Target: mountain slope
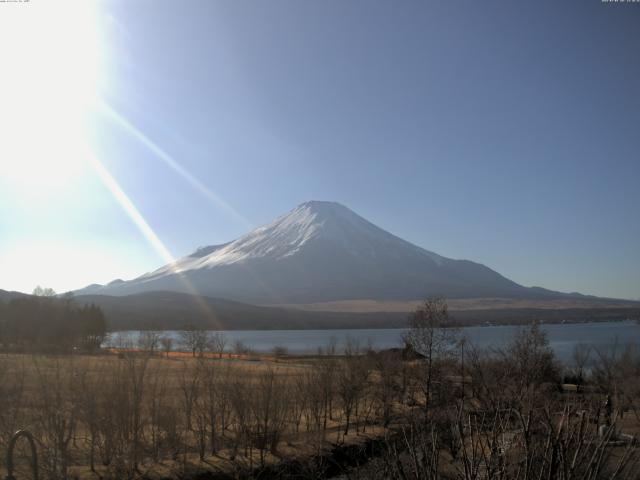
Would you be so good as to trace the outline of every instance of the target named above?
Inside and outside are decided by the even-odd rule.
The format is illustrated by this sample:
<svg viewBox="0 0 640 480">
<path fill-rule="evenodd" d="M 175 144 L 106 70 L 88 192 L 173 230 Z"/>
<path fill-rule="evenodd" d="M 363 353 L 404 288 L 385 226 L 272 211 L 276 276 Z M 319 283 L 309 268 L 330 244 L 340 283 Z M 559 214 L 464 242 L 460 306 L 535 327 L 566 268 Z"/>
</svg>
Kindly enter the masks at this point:
<svg viewBox="0 0 640 480">
<path fill-rule="evenodd" d="M 202 248 L 187 257 L 130 281 L 119 281 L 103 286 L 93 286 L 76 294 L 126 295 L 157 290 L 184 292 L 261 304 L 304 303 L 354 299 L 398 300 L 423 298 L 430 295 L 441 295 L 451 298 L 482 297 L 537 298 L 561 297 L 566 295 L 541 289 L 525 288 L 483 265 L 471 261 L 449 259 L 414 245 L 379 228 L 338 203 L 313 201 L 305 203 L 268 225 L 257 228 L 232 242 Z"/>
</svg>

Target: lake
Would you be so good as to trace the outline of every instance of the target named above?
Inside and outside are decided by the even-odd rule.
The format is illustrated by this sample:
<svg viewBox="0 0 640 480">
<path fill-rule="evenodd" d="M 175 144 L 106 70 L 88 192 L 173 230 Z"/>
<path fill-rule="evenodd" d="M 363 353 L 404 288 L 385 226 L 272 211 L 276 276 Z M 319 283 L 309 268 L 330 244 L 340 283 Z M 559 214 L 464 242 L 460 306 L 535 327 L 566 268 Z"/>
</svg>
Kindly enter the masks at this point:
<svg viewBox="0 0 640 480">
<path fill-rule="evenodd" d="M 274 346 L 282 346 L 291 354 L 316 354 L 319 347 L 325 347 L 332 341 L 336 342 L 339 353 L 349 339 L 357 341 L 362 348 L 370 345 L 377 350 L 400 346 L 405 329 L 335 329 L 333 330 L 271 330 L 249 331 L 222 331 L 228 340 L 227 349 L 232 349 L 235 342 L 239 341 L 256 352 L 266 353 L 272 350 Z M 599 349 L 608 348 L 615 344 L 640 343 L 640 325 L 630 321 L 618 322 L 579 323 L 565 324 L 545 324 L 540 327 L 547 333 L 552 349 L 560 360 L 569 361 L 575 345 L 579 343 L 589 344 Z M 506 344 L 523 326 L 475 326 L 462 328 L 462 332 L 473 345 L 480 347 L 500 347 Z M 140 332 L 136 331 L 113 332 L 111 342 L 117 344 L 119 335 L 135 342 Z M 175 345 L 180 343 L 180 331 L 168 331 L 162 333 L 175 339 Z"/>
</svg>

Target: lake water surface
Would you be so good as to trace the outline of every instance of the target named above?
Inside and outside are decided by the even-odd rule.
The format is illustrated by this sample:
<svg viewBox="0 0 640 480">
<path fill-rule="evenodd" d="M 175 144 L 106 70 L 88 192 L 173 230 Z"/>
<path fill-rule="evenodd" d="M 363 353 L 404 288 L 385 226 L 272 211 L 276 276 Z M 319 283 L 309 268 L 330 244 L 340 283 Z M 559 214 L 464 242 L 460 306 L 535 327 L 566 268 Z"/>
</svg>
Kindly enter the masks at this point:
<svg viewBox="0 0 640 480">
<path fill-rule="evenodd" d="M 337 345 L 337 349 L 340 353 L 349 339 L 357 341 L 362 348 L 370 345 L 376 350 L 400 346 L 405 329 L 335 329 L 333 330 L 271 330 L 249 331 L 222 331 L 228 340 L 227 350 L 232 349 L 235 342 L 240 341 L 254 351 L 263 353 L 271 351 L 274 346 L 283 346 L 290 354 L 316 354 L 319 347 L 325 347 L 333 340 Z M 599 349 L 609 348 L 615 344 L 622 345 L 630 343 L 640 344 L 640 325 L 630 321 L 623 322 L 609 322 L 566 324 L 548 324 L 540 326 L 547 334 L 551 346 L 560 360 L 569 361 L 575 345 L 579 343 L 589 344 Z M 500 347 L 506 344 L 523 326 L 478 326 L 462 328 L 462 332 L 471 343 L 478 347 Z M 135 342 L 140 332 L 114 332 L 111 341 L 115 344 L 120 336 L 125 336 L 131 341 Z M 180 340 L 180 331 L 162 332 L 174 338 L 177 346 Z"/>
</svg>

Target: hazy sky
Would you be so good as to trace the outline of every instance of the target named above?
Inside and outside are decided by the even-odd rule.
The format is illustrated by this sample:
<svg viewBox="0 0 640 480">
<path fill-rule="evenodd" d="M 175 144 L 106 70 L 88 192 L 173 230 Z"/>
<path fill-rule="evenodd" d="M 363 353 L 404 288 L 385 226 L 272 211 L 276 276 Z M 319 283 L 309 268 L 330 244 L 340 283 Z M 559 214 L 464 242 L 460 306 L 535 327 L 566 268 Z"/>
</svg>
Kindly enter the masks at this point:
<svg viewBox="0 0 640 480">
<path fill-rule="evenodd" d="M 0 289 L 30 291 L 38 283 L 63 291 L 92 283 L 134 277 L 203 245 L 226 242 L 310 199 L 340 201 L 382 228 L 442 255 L 479 261 L 522 284 L 615 297 L 640 298 L 640 4 L 603 3 L 599 0 L 510 2 L 477 1 L 160 1 L 49 2 L 33 0 L 25 4 L 0 4 L 0 56 L 3 60 L 3 82 L 0 86 Z"/>
</svg>

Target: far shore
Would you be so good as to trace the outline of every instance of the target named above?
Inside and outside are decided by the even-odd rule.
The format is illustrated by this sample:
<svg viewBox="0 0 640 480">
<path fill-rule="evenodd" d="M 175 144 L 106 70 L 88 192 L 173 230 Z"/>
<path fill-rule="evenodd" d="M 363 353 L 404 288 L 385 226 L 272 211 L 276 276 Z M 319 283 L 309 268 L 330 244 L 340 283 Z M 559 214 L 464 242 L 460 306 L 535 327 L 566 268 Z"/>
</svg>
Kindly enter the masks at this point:
<svg viewBox="0 0 640 480">
<path fill-rule="evenodd" d="M 612 318 L 595 318 L 573 319 L 564 320 L 557 318 L 553 318 L 548 320 L 531 318 L 527 320 L 522 320 L 511 322 L 506 321 L 464 322 L 459 322 L 453 325 L 454 328 L 486 327 L 517 326 L 525 326 L 533 323 L 553 325 L 574 324 L 610 323 L 631 322 L 638 322 L 640 325 L 640 315 L 633 316 L 616 316 Z M 385 325 L 367 325 L 363 323 L 355 325 L 336 326 L 332 325 L 324 328 L 294 326 L 290 328 L 231 328 L 227 327 L 218 329 L 214 328 L 205 328 L 205 330 L 214 331 L 234 331 L 238 332 L 261 331 L 269 332 L 280 331 L 306 331 L 359 330 L 401 330 L 409 327 L 405 322 L 397 324 Z M 184 328 L 154 328 L 150 326 L 146 326 L 139 328 L 128 328 L 109 330 L 109 334 L 124 332 L 153 331 L 184 331 Z"/>
</svg>

